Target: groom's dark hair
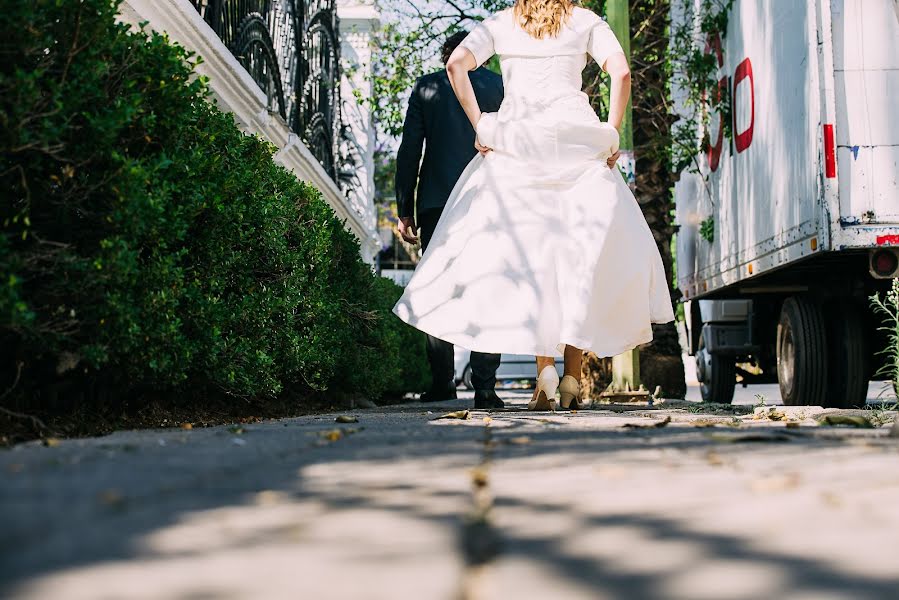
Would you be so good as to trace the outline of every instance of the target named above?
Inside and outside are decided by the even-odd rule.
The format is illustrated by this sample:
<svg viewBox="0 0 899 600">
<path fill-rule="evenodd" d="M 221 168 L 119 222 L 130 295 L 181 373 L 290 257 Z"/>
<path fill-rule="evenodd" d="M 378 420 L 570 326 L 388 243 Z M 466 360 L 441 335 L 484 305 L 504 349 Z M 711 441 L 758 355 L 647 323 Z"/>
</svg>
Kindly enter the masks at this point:
<svg viewBox="0 0 899 600">
<path fill-rule="evenodd" d="M 447 63 L 452 53 L 465 38 L 468 34 L 468 32 L 464 30 L 460 30 L 447 38 L 442 47 L 441 56 L 442 54 L 442 61 L 445 65 Z"/>
</svg>

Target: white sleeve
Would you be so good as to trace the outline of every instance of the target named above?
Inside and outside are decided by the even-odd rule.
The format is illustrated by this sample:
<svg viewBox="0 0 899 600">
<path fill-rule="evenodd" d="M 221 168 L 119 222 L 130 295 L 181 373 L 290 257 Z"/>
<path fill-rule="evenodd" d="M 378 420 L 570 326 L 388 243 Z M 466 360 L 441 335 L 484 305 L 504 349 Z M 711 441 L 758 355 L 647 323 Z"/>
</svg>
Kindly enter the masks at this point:
<svg viewBox="0 0 899 600">
<path fill-rule="evenodd" d="M 589 33 L 590 37 L 588 43 L 588 52 L 601 67 L 604 67 L 606 60 L 612 55 L 616 53 L 623 53 L 623 49 L 615 35 L 606 21 L 597 17 L 597 21 Z"/>
<path fill-rule="evenodd" d="M 459 45 L 469 50 L 474 56 L 478 66 L 481 66 L 495 54 L 494 39 L 487 25 L 483 23 L 479 23 L 464 39 Z"/>
</svg>

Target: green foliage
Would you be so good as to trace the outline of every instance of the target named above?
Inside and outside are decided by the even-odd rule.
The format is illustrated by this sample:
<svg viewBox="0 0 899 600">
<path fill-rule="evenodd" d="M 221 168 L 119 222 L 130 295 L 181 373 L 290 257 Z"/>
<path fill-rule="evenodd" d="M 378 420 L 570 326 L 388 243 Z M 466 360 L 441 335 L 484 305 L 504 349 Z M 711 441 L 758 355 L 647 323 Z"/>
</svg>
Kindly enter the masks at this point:
<svg viewBox="0 0 899 600">
<path fill-rule="evenodd" d="M 464 2 L 446 2 L 428 3 L 424 6 L 402 0 L 385 0 L 380 3 L 384 23 L 376 39 L 377 47 L 373 69 L 372 83 L 373 91 L 370 103 L 373 119 L 381 132 L 389 136 L 398 136 L 401 132 L 409 95 L 416 78 L 441 68 L 440 51 L 443 42 L 451 35 L 462 29 L 470 30 L 473 25 L 487 16 L 511 5 L 513 0 L 468 0 Z M 498 61 L 492 61 L 487 67 L 498 71 Z"/>
<path fill-rule="evenodd" d="M 700 225 L 699 233 L 702 238 L 709 242 L 713 242 L 715 238 L 715 222 L 714 217 L 710 216 L 702 221 Z"/>
<path fill-rule="evenodd" d="M 899 396 L 899 279 L 893 279 L 891 288 L 883 298 L 876 294 L 871 296 L 869 300 L 874 313 L 884 318 L 879 330 L 886 332 L 888 345 L 877 353 L 885 356 L 884 364 L 875 375 L 880 376 L 885 375 L 891 380 L 894 394 Z"/>
<path fill-rule="evenodd" d="M 4 1 L 0 73 L 0 257 L 0 363 L 6 371 L 16 363 L 24 363 L 24 390 L 58 375 L 99 378 L 116 389 L 220 390 L 237 396 L 274 396 L 287 391 L 335 390 L 373 395 L 409 389 L 419 381 L 402 381 L 423 362 L 423 337 L 388 314 L 397 291 L 377 278 L 360 259 L 358 243 L 315 190 L 272 161 L 273 145 L 241 132 L 232 119 L 209 103 L 206 82 L 192 70 L 200 60 L 160 35 L 132 31 L 115 21 L 118 3 L 110 0 L 39 1 L 26 3 Z"/>
<path fill-rule="evenodd" d="M 672 128 L 672 137 L 670 163 L 674 172 L 678 173 L 687 168 L 694 172 L 700 172 L 698 156 L 708 148 L 710 142 L 708 132 L 711 115 L 721 113 L 723 118 L 724 137 L 729 140 L 732 136 L 731 100 L 729 92 L 719 89 L 718 61 L 713 42 L 716 36 L 720 36 L 723 51 L 723 42 L 726 36 L 729 16 L 734 0 L 702 0 L 694 13 L 692 2 L 679 2 L 686 13 L 671 23 L 669 52 L 672 86 L 684 93 L 683 107 L 692 112 L 681 116 L 681 120 Z"/>
</svg>

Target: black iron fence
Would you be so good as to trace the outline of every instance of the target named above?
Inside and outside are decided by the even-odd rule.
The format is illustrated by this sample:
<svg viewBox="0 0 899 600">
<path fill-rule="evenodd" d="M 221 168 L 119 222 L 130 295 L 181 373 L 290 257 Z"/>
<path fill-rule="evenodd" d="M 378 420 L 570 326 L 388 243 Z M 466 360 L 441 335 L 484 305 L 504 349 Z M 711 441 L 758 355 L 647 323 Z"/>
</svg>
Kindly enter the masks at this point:
<svg viewBox="0 0 899 600">
<path fill-rule="evenodd" d="M 338 26 L 334 0 L 190 0 L 198 11 L 266 94 L 270 110 L 279 113 L 306 144 L 332 178 L 338 179 L 338 152 L 343 130 L 340 109 L 340 48 L 337 36 Z"/>
</svg>

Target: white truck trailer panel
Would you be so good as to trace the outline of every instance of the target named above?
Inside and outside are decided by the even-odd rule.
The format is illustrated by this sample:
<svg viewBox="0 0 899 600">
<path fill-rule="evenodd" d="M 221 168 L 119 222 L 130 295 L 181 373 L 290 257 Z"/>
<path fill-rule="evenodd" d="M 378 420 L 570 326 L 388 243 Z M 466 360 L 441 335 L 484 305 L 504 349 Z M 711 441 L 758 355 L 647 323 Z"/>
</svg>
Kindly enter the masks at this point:
<svg viewBox="0 0 899 600">
<path fill-rule="evenodd" d="M 834 249 L 888 244 L 890 237 L 877 226 L 899 224 L 899 180 L 897 166 L 899 162 L 899 7 L 895 0 L 835 0 L 830 2 L 833 46 L 833 53 L 839 205 L 839 228 L 835 227 Z"/>
<path fill-rule="evenodd" d="M 722 87 L 731 95 L 733 106 L 732 139 L 719 135 L 721 115 L 713 115 L 709 133 L 712 149 L 700 158 L 701 174 L 683 172 L 675 190 L 678 224 L 678 284 L 688 300 L 745 281 L 819 252 L 899 243 L 899 65 L 899 19 L 892 0 L 736 0 L 724 38 L 708 38 L 705 50 L 716 54 Z M 708 242 L 699 235 L 700 224 L 710 216 L 714 222 L 714 240 Z M 684 5 L 698 6 L 700 0 L 684 0 L 672 11 L 673 19 L 682 18 Z"/>
</svg>

